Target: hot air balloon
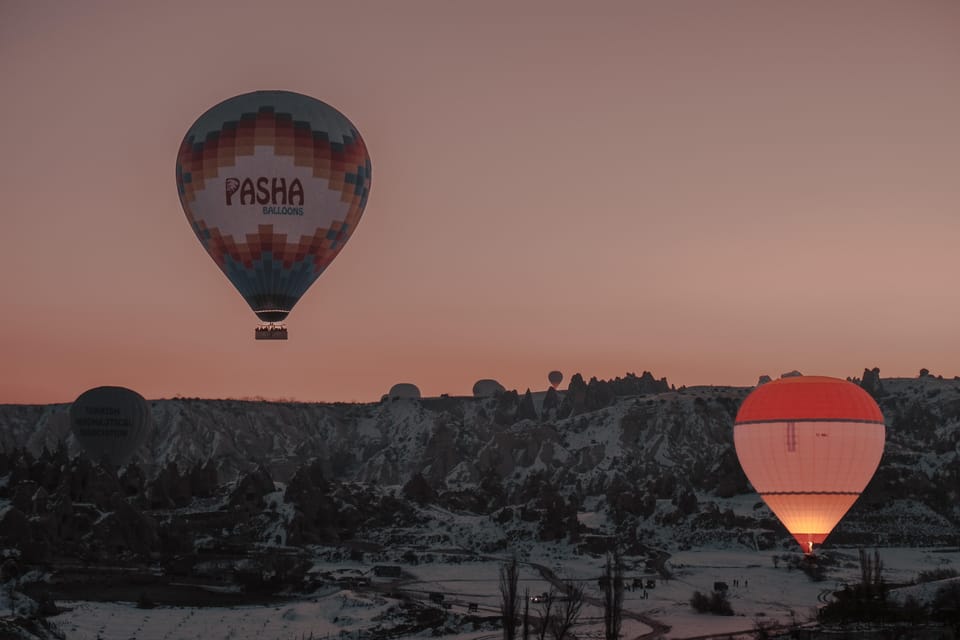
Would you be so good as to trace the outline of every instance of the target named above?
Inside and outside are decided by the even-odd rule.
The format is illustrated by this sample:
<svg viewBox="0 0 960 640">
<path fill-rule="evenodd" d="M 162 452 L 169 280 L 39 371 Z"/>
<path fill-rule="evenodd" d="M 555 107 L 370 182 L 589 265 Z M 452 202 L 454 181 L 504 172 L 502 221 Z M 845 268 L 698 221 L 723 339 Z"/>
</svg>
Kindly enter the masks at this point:
<svg viewBox="0 0 960 640">
<path fill-rule="evenodd" d="M 821 544 L 856 500 L 876 471 L 883 452 L 885 437 L 884 418 L 875 401 L 858 385 L 839 379 L 816 376 L 801 376 L 780 379 L 756 388 L 744 401 L 735 419 L 734 442 L 739 461 L 749 481 L 807 554 L 812 553 L 814 544 Z"/>
<path fill-rule="evenodd" d="M 557 370 L 549 371 L 548 380 L 553 388 L 555 388 L 562 382 L 563 378 L 563 373 Z"/>
<path fill-rule="evenodd" d="M 124 465 L 148 437 L 152 424 L 149 405 L 140 394 L 124 387 L 102 386 L 85 391 L 71 405 L 69 414 L 72 432 L 80 445 L 91 457 L 99 461 L 104 460 L 116 466 Z"/>
<path fill-rule="evenodd" d="M 364 141 L 352 123 L 334 108 L 314 98 L 287 91 L 256 91 L 224 100 L 200 116 L 187 132 L 178 151 L 176 178 L 182 209 L 201 244 L 263 323 L 254 333 L 257 339 L 287 339 L 287 330 L 281 324 L 304 293 L 338 255 L 358 225 L 369 196 L 372 166 Z"/>
<path fill-rule="evenodd" d="M 387 396 L 391 399 L 417 399 L 421 398 L 421 393 L 419 389 L 415 384 L 409 383 L 397 383 L 391 387 Z"/>
<path fill-rule="evenodd" d="M 481 379 L 474 383 L 472 390 L 474 397 L 493 397 L 505 391 L 505 388 L 498 381 L 491 379 Z"/>
</svg>

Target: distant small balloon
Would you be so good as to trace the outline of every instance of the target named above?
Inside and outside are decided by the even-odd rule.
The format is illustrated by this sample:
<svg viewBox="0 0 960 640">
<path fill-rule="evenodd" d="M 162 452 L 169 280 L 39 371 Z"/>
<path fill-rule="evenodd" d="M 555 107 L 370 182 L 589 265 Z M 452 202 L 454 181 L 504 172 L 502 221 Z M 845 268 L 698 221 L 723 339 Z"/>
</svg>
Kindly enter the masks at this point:
<svg viewBox="0 0 960 640">
<path fill-rule="evenodd" d="M 391 399 L 398 399 L 402 398 L 413 399 L 417 399 L 421 398 L 421 393 L 418 387 L 411 383 L 399 383 L 394 385 L 393 385 L 389 391 L 388 396 Z"/>
<path fill-rule="evenodd" d="M 473 386 L 473 393 L 474 397 L 492 397 L 504 392 L 505 388 L 498 381 L 491 379 L 480 379 Z"/>
<path fill-rule="evenodd" d="M 113 465 L 118 466 L 125 464 L 145 441 L 149 434 L 152 426 L 149 404 L 140 394 L 123 387 L 104 386 L 91 389 L 80 395 L 71 405 L 69 414 L 72 433 L 89 456 L 97 461 L 105 460 Z"/>
<path fill-rule="evenodd" d="M 563 376 L 562 371 L 554 370 L 548 373 L 548 379 L 552 387 L 556 388 L 563 380 Z"/>
</svg>

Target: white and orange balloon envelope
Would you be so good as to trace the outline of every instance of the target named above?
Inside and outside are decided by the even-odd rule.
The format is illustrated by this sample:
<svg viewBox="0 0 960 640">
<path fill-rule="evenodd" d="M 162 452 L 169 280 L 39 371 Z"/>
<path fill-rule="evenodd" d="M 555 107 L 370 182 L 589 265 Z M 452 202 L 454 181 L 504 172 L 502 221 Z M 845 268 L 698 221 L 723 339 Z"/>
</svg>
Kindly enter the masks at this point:
<svg viewBox="0 0 960 640">
<path fill-rule="evenodd" d="M 258 91 L 229 98 L 208 110 L 187 130 L 177 157 L 176 178 L 181 204 L 192 229 L 202 245 L 260 319 L 270 323 L 284 320 L 298 300 L 338 255 L 359 223 L 370 192 L 372 165 L 364 142 L 353 124 L 336 109 L 314 98 L 288 91 Z"/>
<path fill-rule="evenodd" d="M 735 420 L 734 443 L 741 466 L 752 485 L 806 553 L 811 553 L 815 544 L 821 544 L 856 500 L 876 471 L 883 453 L 885 438 L 884 418 L 875 401 L 858 385 L 839 379 L 815 376 L 803 376 L 779 379 L 756 388 L 743 402 Z"/>
</svg>

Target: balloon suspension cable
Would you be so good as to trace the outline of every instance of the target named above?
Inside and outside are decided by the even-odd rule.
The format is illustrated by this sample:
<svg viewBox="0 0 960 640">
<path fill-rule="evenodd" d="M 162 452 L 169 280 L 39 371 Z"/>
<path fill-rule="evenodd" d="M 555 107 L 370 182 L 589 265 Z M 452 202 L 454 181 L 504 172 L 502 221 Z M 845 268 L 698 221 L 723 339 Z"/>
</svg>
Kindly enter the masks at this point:
<svg viewBox="0 0 960 640">
<path fill-rule="evenodd" d="M 288 340 L 288 332 L 285 325 L 278 323 L 264 323 L 255 328 L 255 340 Z"/>
</svg>

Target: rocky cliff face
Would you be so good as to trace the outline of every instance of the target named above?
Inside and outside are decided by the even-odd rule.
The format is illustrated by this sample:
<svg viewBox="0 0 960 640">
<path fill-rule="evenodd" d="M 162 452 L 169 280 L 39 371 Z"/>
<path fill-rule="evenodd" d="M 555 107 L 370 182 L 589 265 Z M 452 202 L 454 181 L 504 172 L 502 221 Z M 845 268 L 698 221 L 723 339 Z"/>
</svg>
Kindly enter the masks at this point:
<svg viewBox="0 0 960 640">
<path fill-rule="evenodd" d="M 640 420 L 648 431 L 657 431 L 666 420 L 672 423 L 671 437 L 682 437 L 684 415 L 680 407 L 701 396 L 695 392 L 671 394 L 665 380 L 657 381 L 647 372 L 642 375 L 587 383 L 577 374 L 569 384 L 573 392 L 518 393 L 509 391 L 492 398 L 387 399 L 377 404 L 312 404 L 181 399 L 151 401 L 155 427 L 148 441 L 134 459 L 147 478 L 167 473 L 171 461 L 184 468 L 212 460 L 221 479 L 231 479 L 262 464 L 277 480 L 287 481 L 301 465 L 319 461 L 327 478 L 390 485 L 403 484 L 416 472 L 435 484 L 477 481 L 485 464 L 499 464 L 506 474 L 541 463 L 553 467 L 575 458 L 582 472 L 604 460 L 607 447 L 598 448 L 596 443 L 613 438 L 612 447 L 623 445 L 634 449 L 641 434 L 659 440 L 659 434 L 635 432 Z M 35 455 L 64 446 L 71 457 L 83 453 L 69 431 L 66 405 L 32 406 L 0 405 L 0 451 L 24 447 Z M 614 432 L 627 414 L 632 435 L 621 443 Z M 697 430 L 706 417 L 698 403 L 690 427 Z M 739 400 L 743 390 L 724 392 Z M 649 451 L 657 451 L 663 444 L 657 441 Z M 164 490 L 177 492 L 167 481 Z M 669 407 L 668 416 L 655 415 Z"/>
<path fill-rule="evenodd" d="M 504 393 L 492 398 L 394 399 L 375 404 L 310 404 L 177 399 L 153 401 L 155 428 L 136 465 L 117 473 L 100 469 L 81 458 L 63 417 L 66 406 L 0 406 L 0 526 L 25 545 L 54 525 L 58 543 L 99 554 L 108 546 L 138 554 L 171 545 L 206 518 L 213 530 L 237 530 L 238 539 L 261 543 L 326 544 L 368 536 L 384 541 L 422 520 L 424 510 L 475 517 L 493 527 L 451 531 L 451 544 L 469 544 L 456 536 L 482 536 L 473 542 L 493 548 L 513 537 L 571 541 L 595 531 L 666 545 L 728 540 L 731 544 L 778 544 L 789 539 L 749 486 L 738 465 L 732 442 L 733 417 L 749 388 L 704 387 L 673 390 L 647 373 L 606 382 L 573 376 L 567 393 Z M 831 539 L 836 542 L 906 544 L 955 542 L 960 520 L 960 381 L 931 377 L 881 380 L 877 370 L 865 371 L 864 384 L 877 399 L 888 422 L 888 443 L 877 475 Z M 203 508 L 220 515 L 197 516 Z"/>
</svg>

